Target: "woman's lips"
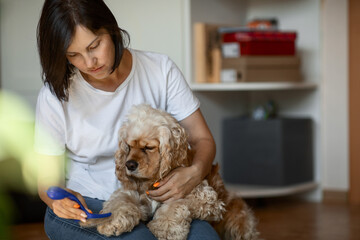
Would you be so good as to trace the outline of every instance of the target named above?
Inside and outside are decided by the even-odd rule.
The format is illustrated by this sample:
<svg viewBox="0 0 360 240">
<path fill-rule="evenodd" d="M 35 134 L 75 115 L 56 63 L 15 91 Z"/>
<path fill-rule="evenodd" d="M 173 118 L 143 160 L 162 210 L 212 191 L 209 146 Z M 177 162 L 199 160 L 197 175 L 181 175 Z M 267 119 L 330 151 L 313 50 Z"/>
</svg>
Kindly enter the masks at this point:
<svg viewBox="0 0 360 240">
<path fill-rule="evenodd" d="M 96 73 L 100 71 L 103 67 L 103 66 L 100 67 L 89 71 L 92 73 Z"/>
</svg>

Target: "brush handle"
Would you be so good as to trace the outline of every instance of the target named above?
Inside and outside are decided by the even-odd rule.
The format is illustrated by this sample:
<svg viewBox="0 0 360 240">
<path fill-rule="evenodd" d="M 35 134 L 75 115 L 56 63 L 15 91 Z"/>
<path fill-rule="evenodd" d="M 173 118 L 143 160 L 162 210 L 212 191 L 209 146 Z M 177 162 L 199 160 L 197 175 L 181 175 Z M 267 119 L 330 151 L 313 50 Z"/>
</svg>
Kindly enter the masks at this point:
<svg viewBox="0 0 360 240">
<path fill-rule="evenodd" d="M 74 201 L 78 203 L 79 204 L 81 209 L 88 215 L 89 214 L 88 212 L 83 206 L 77 197 L 71 193 L 59 187 L 55 186 L 48 188 L 47 193 L 48 197 L 54 200 L 60 200 L 65 198 L 69 198 L 69 199 Z M 80 220 L 76 220 L 74 221 L 78 221 Z"/>
<path fill-rule="evenodd" d="M 59 187 L 53 186 L 55 187 L 50 187 L 47 192 L 48 197 L 54 200 L 58 200 L 66 198 L 68 198 L 71 200 L 75 201 L 79 204 L 82 209 L 83 207 L 81 203 L 77 197 L 71 193 Z"/>
</svg>

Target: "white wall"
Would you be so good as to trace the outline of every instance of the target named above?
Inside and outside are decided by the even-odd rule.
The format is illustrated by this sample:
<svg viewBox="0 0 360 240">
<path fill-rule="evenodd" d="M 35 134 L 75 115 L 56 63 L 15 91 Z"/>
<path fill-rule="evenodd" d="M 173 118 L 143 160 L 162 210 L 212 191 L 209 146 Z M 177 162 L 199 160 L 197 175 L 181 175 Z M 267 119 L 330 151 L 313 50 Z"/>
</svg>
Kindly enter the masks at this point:
<svg viewBox="0 0 360 240">
<path fill-rule="evenodd" d="M 38 91 L 42 85 L 41 78 L 39 59 L 37 52 L 36 39 L 36 29 L 42 2 L 42 0 L 0 0 L 0 64 L 1 62 L 0 71 L 1 85 L 3 89 L 12 90 L 27 100 L 32 107 L 34 108 Z"/>
<path fill-rule="evenodd" d="M 348 166 L 349 161 L 348 136 L 348 64 L 348 6 L 347 1 L 331 0 L 323 0 L 322 36 L 323 50 L 322 54 L 323 90 L 324 94 L 323 103 L 323 150 L 323 187 L 327 189 L 338 190 L 347 190 L 349 187 L 349 171 Z"/>
<path fill-rule="evenodd" d="M 182 71 L 185 71 L 184 40 L 184 22 L 183 15 L 185 2 L 182 0 L 153 0 L 149 1 L 143 0 L 106 0 L 107 4 L 112 11 L 117 20 L 119 26 L 129 32 L 131 39 L 131 47 L 134 48 L 149 51 L 164 53 L 170 56 Z"/>
</svg>

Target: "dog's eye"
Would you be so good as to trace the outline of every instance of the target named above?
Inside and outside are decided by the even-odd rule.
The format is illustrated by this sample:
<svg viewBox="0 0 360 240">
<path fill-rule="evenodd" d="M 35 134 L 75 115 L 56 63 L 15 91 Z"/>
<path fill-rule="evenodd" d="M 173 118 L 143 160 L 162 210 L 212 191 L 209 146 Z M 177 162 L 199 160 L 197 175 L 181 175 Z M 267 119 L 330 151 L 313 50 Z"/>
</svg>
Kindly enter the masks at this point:
<svg viewBox="0 0 360 240">
<path fill-rule="evenodd" d="M 154 147 L 149 147 L 147 146 L 141 149 L 145 154 L 147 152 L 145 151 L 150 151 L 154 149 Z"/>
</svg>

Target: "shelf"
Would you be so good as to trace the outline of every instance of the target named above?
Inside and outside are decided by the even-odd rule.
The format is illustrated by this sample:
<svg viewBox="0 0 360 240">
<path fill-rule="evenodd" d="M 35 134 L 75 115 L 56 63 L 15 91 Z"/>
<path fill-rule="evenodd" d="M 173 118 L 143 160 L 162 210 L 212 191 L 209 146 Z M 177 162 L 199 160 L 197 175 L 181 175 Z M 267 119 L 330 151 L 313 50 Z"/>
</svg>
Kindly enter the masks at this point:
<svg viewBox="0 0 360 240">
<path fill-rule="evenodd" d="M 269 186 L 256 186 L 242 185 L 226 184 L 226 188 L 231 192 L 235 193 L 235 194 L 240 196 L 243 198 L 258 198 L 275 197 L 286 196 L 294 194 L 297 194 L 305 192 L 316 189 L 318 187 L 318 183 L 312 182 L 306 182 L 308 183 L 304 183 L 295 185 L 279 187 Z"/>
<path fill-rule="evenodd" d="M 313 83 L 301 82 L 244 82 L 242 83 L 191 83 L 190 86 L 194 91 L 259 91 L 280 90 L 309 90 L 317 88 L 317 84 Z"/>
</svg>

